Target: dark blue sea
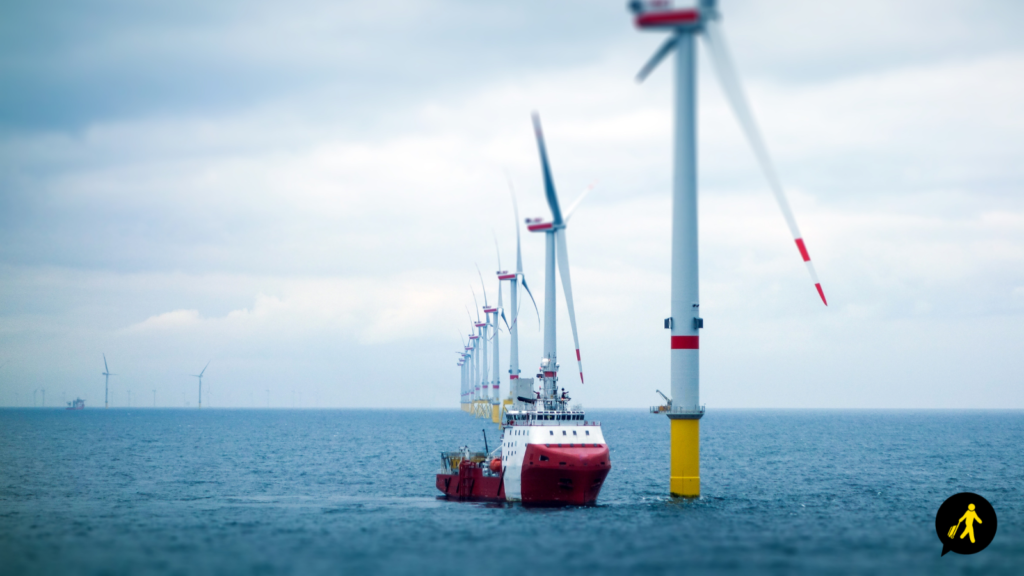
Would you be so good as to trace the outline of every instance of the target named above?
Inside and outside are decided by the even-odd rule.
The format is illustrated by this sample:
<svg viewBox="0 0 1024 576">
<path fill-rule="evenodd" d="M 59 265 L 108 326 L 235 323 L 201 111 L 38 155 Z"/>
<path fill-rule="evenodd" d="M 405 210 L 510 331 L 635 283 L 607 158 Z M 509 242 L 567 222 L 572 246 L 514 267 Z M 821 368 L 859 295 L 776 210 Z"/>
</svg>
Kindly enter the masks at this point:
<svg viewBox="0 0 1024 576">
<path fill-rule="evenodd" d="M 591 411 L 602 421 L 614 464 L 596 508 L 538 509 L 438 501 L 434 481 L 442 451 L 466 444 L 483 448 L 481 429 L 487 426 L 493 448 L 497 429 L 460 411 L 91 409 L 78 412 L 37 409 L 0 409 L 0 574 L 36 574 L 574 574 L 1023 574 L 1024 566 L 1024 411 L 709 411 L 701 423 L 703 496 L 698 500 L 668 499 L 668 420 L 639 411 Z M 998 532 L 989 548 L 974 556 L 941 555 L 934 526 L 936 509 L 948 496 L 965 490 L 987 497 L 998 513 Z"/>
</svg>

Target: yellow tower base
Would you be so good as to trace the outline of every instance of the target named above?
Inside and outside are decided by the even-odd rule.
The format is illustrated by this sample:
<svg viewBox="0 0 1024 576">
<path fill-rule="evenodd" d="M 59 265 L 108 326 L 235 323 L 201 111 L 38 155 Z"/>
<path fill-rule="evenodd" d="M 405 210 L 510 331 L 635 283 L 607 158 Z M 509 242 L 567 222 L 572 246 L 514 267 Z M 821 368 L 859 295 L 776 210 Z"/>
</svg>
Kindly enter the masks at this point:
<svg viewBox="0 0 1024 576">
<path fill-rule="evenodd" d="M 674 418 L 670 417 L 671 429 L 670 452 L 670 492 L 671 496 L 692 497 L 700 497 L 699 449 L 699 419 L 687 418 Z"/>
</svg>

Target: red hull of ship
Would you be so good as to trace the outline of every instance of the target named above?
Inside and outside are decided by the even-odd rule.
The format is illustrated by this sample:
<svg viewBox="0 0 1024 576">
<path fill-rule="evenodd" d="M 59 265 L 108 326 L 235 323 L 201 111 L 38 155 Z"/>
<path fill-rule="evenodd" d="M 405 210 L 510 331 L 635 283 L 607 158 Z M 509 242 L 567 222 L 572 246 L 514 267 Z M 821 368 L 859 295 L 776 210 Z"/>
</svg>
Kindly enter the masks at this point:
<svg viewBox="0 0 1024 576">
<path fill-rule="evenodd" d="M 455 500 L 484 502 L 493 501 L 505 501 L 505 496 L 503 476 L 484 476 L 482 467 L 470 462 L 462 462 L 459 467 L 459 474 L 437 474 L 436 487 L 444 493 L 446 498 Z"/>
<path fill-rule="evenodd" d="M 604 481 L 611 468 L 607 446 L 555 446 L 532 444 L 526 448 L 521 481 L 521 496 L 523 505 L 542 506 L 575 506 L 594 505 Z M 449 499 L 465 501 L 492 502 L 506 500 L 503 476 L 485 476 L 482 469 L 473 463 L 462 462 L 459 474 L 437 474 L 436 486 Z"/>
<path fill-rule="evenodd" d="M 522 500 L 524 504 L 541 506 L 594 505 L 604 481 L 611 468 L 608 446 L 558 446 L 529 444 L 526 451 L 521 481 Z"/>
</svg>

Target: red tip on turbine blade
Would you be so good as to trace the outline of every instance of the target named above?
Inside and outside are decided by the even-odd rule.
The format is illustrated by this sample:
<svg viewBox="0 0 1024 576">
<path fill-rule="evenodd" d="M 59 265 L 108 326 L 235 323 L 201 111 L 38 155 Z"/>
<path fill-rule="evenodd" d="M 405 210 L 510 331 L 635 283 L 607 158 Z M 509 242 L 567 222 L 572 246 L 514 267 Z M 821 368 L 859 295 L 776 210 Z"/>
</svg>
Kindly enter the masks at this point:
<svg viewBox="0 0 1024 576">
<path fill-rule="evenodd" d="M 581 361 L 580 354 L 580 353 L 579 349 L 576 349 L 577 359 L 579 361 Z"/>
<path fill-rule="evenodd" d="M 802 238 L 796 238 L 795 242 L 799 250 L 804 262 L 810 261 L 809 254 Z"/>
<path fill-rule="evenodd" d="M 826 306 L 828 305 L 825 296 L 821 287 L 820 283 L 816 283 L 815 286 L 823 302 Z"/>
<path fill-rule="evenodd" d="M 583 374 L 584 373 L 580 372 L 581 382 L 582 385 L 584 383 Z"/>
</svg>

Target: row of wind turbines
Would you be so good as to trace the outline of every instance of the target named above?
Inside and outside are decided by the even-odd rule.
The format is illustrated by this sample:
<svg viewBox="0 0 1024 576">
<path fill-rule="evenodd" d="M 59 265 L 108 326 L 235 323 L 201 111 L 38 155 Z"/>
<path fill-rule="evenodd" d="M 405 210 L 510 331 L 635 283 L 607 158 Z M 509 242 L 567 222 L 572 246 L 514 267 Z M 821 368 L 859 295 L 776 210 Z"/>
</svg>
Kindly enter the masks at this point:
<svg viewBox="0 0 1024 576">
<path fill-rule="evenodd" d="M 108 363 L 104 353 L 102 353 L 104 364 L 104 372 L 100 374 L 105 377 L 104 408 L 109 408 L 109 380 L 111 376 L 117 376 L 117 374 L 110 372 Z M 202 379 L 211 361 L 208 361 L 199 374 L 190 375 L 190 377 L 196 377 L 198 380 L 198 408 L 202 408 Z M 154 405 L 155 403 L 155 395 L 156 391 L 154 389 Z M 129 392 L 129 405 L 130 403 L 130 390 Z"/>
<path fill-rule="evenodd" d="M 652 413 L 667 415 L 670 420 L 670 495 L 693 497 L 700 496 L 699 422 L 706 411 L 699 398 L 699 332 L 705 326 L 699 307 L 697 179 L 696 40 L 702 37 L 727 100 L 734 113 L 773 194 L 822 304 L 829 305 L 776 170 L 750 107 L 725 42 L 717 0 L 698 0 L 697 5 L 676 6 L 675 0 L 633 0 L 627 3 L 638 29 L 670 33 L 668 37 L 638 73 L 636 80 L 642 83 L 670 54 L 675 56 L 674 172 L 672 193 L 671 287 L 670 316 L 664 320 L 664 328 L 670 331 L 670 397 L 664 395 L 667 404 L 650 408 Z M 582 370 L 569 275 L 565 231 L 571 209 L 561 216 L 539 122 L 535 114 L 534 126 L 541 158 L 545 189 L 552 216 L 552 222 L 526 220 L 530 232 L 546 232 L 544 354 L 539 375 L 544 381 L 544 396 L 552 395 L 557 368 L 554 345 L 555 261 L 562 279 L 582 379 Z M 500 383 L 497 354 L 498 314 L 504 319 L 499 285 L 499 303 L 496 309 L 485 306 L 488 321 L 477 321 L 458 362 L 462 370 L 462 407 L 483 416 L 483 404 L 490 404 L 492 419 L 499 421 L 498 394 Z M 512 299 L 512 322 L 507 322 L 512 339 L 509 377 L 510 401 L 519 397 L 517 322 L 518 314 L 517 288 L 520 281 L 529 294 L 522 271 L 517 214 L 517 268 L 514 273 L 498 272 L 499 280 L 510 280 Z M 493 376 L 486 374 L 487 334 L 493 328 Z"/>
<path fill-rule="evenodd" d="M 518 330 L 521 306 L 520 284 L 529 297 L 541 324 L 540 313 L 523 271 L 521 241 L 518 208 L 514 191 L 509 182 L 516 233 L 516 269 L 512 272 L 502 270 L 498 253 L 498 299 L 496 307 L 488 304 L 486 285 L 478 268 L 484 299 L 482 320 L 474 291 L 474 306 L 477 310 L 475 322 L 471 313 L 469 319 L 473 329 L 463 343 L 458 364 L 461 370 L 461 405 L 463 410 L 499 424 L 505 407 L 519 401 L 554 403 L 558 401 L 558 370 L 556 338 L 556 268 L 561 281 L 572 332 L 581 383 L 584 379 L 569 267 L 566 231 L 570 217 L 593 187 L 589 185 L 563 214 L 553 179 L 539 116 L 535 113 L 532 118 L 540 160 L 546 199 L 551 212 L 551 221 L 538 218 L 525 220 L 528 231 L 545 234 L 545 263 L 544 318 L 542 324 L 544 331 L 543 353 L 537 376 L 543 383 L 540 391 L 533 390 L 534 378 L 520 378 Z M 510 334 L 509 383 L 508 398 L 500 399 L 501 382 L 499 336 L 501 329 L 499 316 Z M 505 316 L 501 284 L 504 280 L 509 282 L 511 315 Z M 488 347 L 493 361 L 488 363 Z M 562 400 L 568 398 L 563 389 Z"/>
</svg>

